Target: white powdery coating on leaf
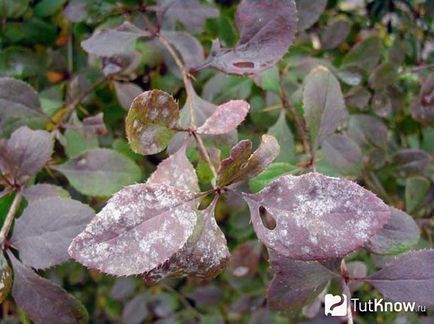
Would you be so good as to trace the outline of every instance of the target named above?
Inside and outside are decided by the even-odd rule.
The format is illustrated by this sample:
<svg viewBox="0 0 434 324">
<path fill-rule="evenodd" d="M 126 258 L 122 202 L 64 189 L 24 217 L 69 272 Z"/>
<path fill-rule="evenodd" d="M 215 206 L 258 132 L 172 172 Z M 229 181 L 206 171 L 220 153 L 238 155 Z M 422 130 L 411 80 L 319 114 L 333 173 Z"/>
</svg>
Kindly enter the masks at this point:
<svg viewBox="0 0 434 324">
<path fill-rule="evenodd" d="M 243 100 L 232 100 L 217 107 L 214 113 L 206 120 L 202 126 L 198 128 L 197 132 L 202 134 L 217 135 L 228 133 L 236 128 L 245 118 L 250 108 L 249 104 Z"/>
<path fill-rule="evenodd" d="M 324 259 L 343 256 L 361 246 L 386 223 L 390 215 L 388 207 L 372 193 L 366 190 L 355 183 L 347 180 L 329 177 L 316 173 L 311 173 L 300 176 L 284 176 L 273 182 L 261 192 L 247 197 L 252 214 L 252 220 L 258 237 L 268 247 L 283 255 L 296 259 L 307 260 Z M 276 222 L 276 227 L 272 230 L 265 228 L 262 223 L 259 211 L 259 206 L 263 206 Z"/>
<path fill-rule="evenodd" d="M 132 275 L 139 274 L 149 271 L 163 263 L 184 246 L 193 231 L 197 221 L 197 213 L 193 208 L 191 195 L 183 192 L 171 186 L 160 184 L 138 184 L 126 187 L 113 196 L 104 208 L 77 238 L 73 242 L 69 249 L 70 256 L 79 262 L 89 267 L 114 275 Z"/>
</svg>

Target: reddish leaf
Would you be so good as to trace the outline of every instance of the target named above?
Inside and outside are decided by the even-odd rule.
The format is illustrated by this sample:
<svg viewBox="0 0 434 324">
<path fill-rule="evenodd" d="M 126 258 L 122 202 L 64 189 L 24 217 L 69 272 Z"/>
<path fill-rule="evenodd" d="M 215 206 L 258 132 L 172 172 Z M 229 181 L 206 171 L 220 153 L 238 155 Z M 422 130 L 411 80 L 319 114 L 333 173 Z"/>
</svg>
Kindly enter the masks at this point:
<svg viewBox="0 0 434 324">
<path fill-rule="evenodd" d="M 16 220 L 11 241 L 12 245 L 18 249 L 20 253 L 20 257 L 23 263 L 36 269 L 44 269 L 59 264 L 68 260 L 68 248 L 72 241 L 86 226 L 94 216 L 94 211 L 88 206 L 77 201 L 66 198 L 50 197 L 45 199 L 41 199 L 29 204 L 20 217 Z"/>
<path fill-rule="evenodd" d="M 381 230 L 370 239 L 366 247 L 373 252 L 379 254 L 394 254 L 401 253 L 417 243 L 420 236 L 420 231 L 413 218 L 404 212 L 398 209 L 390 207 L 391 212 L 391 216 L 388 221 Z"/>
<path fill-rule="evenodd" d="M 434 250 L 421 250 L 409 252 L 397 258 L 378 272 L 370 276 L 366 281 L 371 284 L 381 292 L 386 297 L 399 302 L 414 302 L 419 305 L 426 306 L 434 306 L 434 301 L 432 293 L 434 290 L 434 272 L 432 271 L 434 267 Z"/>
<path fill-rule="evenodd" d="M 203 278 L 212 278 L 219 274 L 224 267 L 230 255 L 227 246 L 225 237 L 215 221 L 214 215 L 214 211 L 217 200 L 215 198 L 208 208 L 198 213 L 198 221 L 193 234 L 182 248 L 168 260 L 156 268 L 149 272 L 145 273 L 144 278 L 148 284 L 153 284 L 165 277 L 170 276 L 181 276 L 185 275 Z"/>
<path fill-rule="evenodd" d="M 82 129 L 84 137 L 87 138 L 97 137 L 103 135 L 107 134 L 107 129 L 105 124 L 104 122 L 103 113 L 98 113 L 97 115 L 84 118 L 83 121 Z"/>
<path fill-rule="evenodd" d="M 164 263 L 183 247 L 191 236 L 196 225 L 198 216 L 192 202 L 194 197 L 169 185 L 151 183 L 132 185 L 124 188 L 113 196 L 102 210 L 91 222 L 82 233 L 75 238 L 69 249 L 70 256 L 86 266 L 106 273 L 120 276 L 125 275 L 135 275 L 150 271 Z"/>
<path fill-rule="evenodd" d="M 384 224 L 388 221 L 390 214 L 389 208 L 378 198 L 372 193 L 353 182 L 347 180 L 329 177 L 316 173 L 309 173 L 301 176 L 286 175 L 274 181 L 258 194 L 244 196 L 249 205 L 254 228 L 259 239 L 269 248 L 284 256 L 294 259 L 303 260 L 312 260 L 336 258 L 341 257 L 355 250 L 367 242 L 369 238 L 379 231 Z M 275 226 L 265 226 L 261 218 L 267 215 L 274 221 Z"/>
<path fill-rule="evenodd" d="M 279 310 L 298 309 L 310 302 L 320 293 L 324 290 L 329 280 L 337 275 L 317 261 L 296 261 L 280 255 L 270 250 L 270 262 L 274 275 L 268 290 L 268 303 L 270 307 L 275 310 Z"/>
<path fill-rule="evenodd" d="M 74 297 L 68 294 L 65 290 L 46 279 L 39 276 L 16 259 L 9 250 L 8 255 L 11 261 L 14 272 L 14 279 L 12 291 L 12 295 L 17 305 L 21 307 L 32 321 L 37 324 L 56 323 L 62 324 L 79 323 L 88 323 L 88 315 L 86 310 L 82 304 Z"/>
<path fill-rule="evenodd" d="M 16 181 L 22 183 L 23 183 L 33 176 L 50 160 L 53 149 L 54 143 L 53 137 L 48 132 L 40 130 L 34 131 L 26 127 L 21 127 L 15 131 L 7 141 L 0 139 L 0 172 L 13 183 Z"/>
<path fill-rule="evenodd" d="M 197 132 L 201 134 L 216 135 L 225 134 L 237 128 L 240 123 L 244 120 L 250 108 L 249 104 L 242 100 L 232 100 L 228 102 L 217 107 L 213 114 L 205 120 L 204 124 L 197 129 Z"/>
<path fill-rule="evenodd" d="M 148 180 L 147 183 L 161 183 L 173 186 L 181 190 L 193 192 L 199 192 L 200 190 L 197 177 L 196 172 L 193 166 L 186 156 L 186 151 L 187 143 L 184 144 L 175 154 L 171 155 L 166 159 L 164 161 L 160 162 L 155 171 Z"/>
<path fill-rule="evenodd" d="M 263 135 L 261 143 L 255 152 L 251 153 L 252 143 L 248 140 L 241 141 L 235 146 L 232 149 L 229 157 L 222 161 L 218 174 L 217 184 L 222 187 L 254 177 L 266 169 L 269 164 L 279 155 L 279 146 L 275 138 L 270 135 Z"/>
<path fill-rule="evenodd" d="M 210 55 L 205 64 L 201 68 L 211 66 L 220 70 L 226 73 L 242 75 L 251 74 L 256 74 L 273 66 L 287 52 L 288 48 L 293 41 L 296 31 L 296 8 L 294 0 L 266 0 L 262 1 L 250 0 L 243 0 L 238 6 L 236 14 L 236 24 L 240 32 L 240 38 L 237 44 L 234 48 L 230 49 L 221 48 L 219 42 L 214 42 Z"/>
<path fill-rule="evenodd" d="M 179 108 L 172 96 L 160 90 L 151 90 L 143 93 L 135 98 L 133 102 L 126 118 L 126 131 L 129 143 L 133 151 L 144 155 L 155 154 L 160 152 L 165 149 L 174 133 L 173 128 L 177 125 L 179 117 Z"/>
</svg>

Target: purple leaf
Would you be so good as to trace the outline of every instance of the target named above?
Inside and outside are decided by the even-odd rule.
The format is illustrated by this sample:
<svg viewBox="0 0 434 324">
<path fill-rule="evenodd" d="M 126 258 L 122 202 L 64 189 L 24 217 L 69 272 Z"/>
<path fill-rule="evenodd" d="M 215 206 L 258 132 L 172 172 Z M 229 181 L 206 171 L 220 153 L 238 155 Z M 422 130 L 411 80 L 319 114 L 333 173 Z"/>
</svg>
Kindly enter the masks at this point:
<svg viewBox="0 0 434 324">
<path fill-rule="evenodd" d="M 305 80 L 303 95 L 304 115 L 309 131 L 312 143 L 315 148 L 327 137 L 335 132 L 338 127 L 343 124 L 348 115 L 339 83 L 335 77 L 331 74 L 327 68 L 320 66 L 311 71 Z"/>
<path fill-rule="evenodd" d="M 145 283 L 154 284 L 160 280 L 168 276 L 192 276 L 204 279 L 212 278 L 219 274 L 226 264 L 230 256 L 225 237 L 215 221 L 214 212 L 217 199 L 215 199 L 208 208 L 198 213 L 198 220 L 194 232 L 185 245 L 175 254 L 168 260 L 154 269 L 144 274 Z"/>
<path fill-rule="evenodd" d="M 23 195 L 29 203 L 35 202 L 35 201 L 39 200 L 53 197 L 66 198 L 70 198 L 69 193 L 61 187 L 55 185 L 43 183 L 38 184 L 34 185 L 27 188 L 23 191 Z"/>
<path fill-rule="evenodd" d="M 371 284 L 377 289 L 386 297 L 398 302 L 414 302 L 419 305 L 426 306 L 434 306 L 434 301 L 432 293 L 434 290 L 434 272 L 432 271 L 434 267 L 434 250 L 420 250 L 418 251 L 412 251 L 402 255 L 379 271 L 370 276 L 366 281 Z"/>
<path fill-rule="evenodd" d="M 85 138 L 91 138 L 96 137 L 107 134 L 107 129 L 105 124 L 104 121 L 104 117 L 103 113 L 98 113 L 97 115 L 84 118 L 83 121 L 82 128 L 83 134 Z"/>
<path fill-rule="evenodd" d="M 67 177 L 72 186 L 80 192 L 87 195 L 94 196 L 109 196 L 119 190 L 124 186 L 141 180 L 141 170 L 133 161 L 121 154 L 115 151 L 107 149 L 92 149 L 60 165 L 52 166 L 51 168 L 60 172 Z"/>
<path fill-rule="evenodd" d="M 382 148 L 386 147 L 387 141 L 387 129 L 383 122 L 378 118 L 374 116 L 358 114 L 352 114 L 349 120 L 348 131 L 348 135 L 358 144 L 362 147 L 371 145 Z"/>
<path fill-rule="evenodd" d="M 53 151 L 54 141 L 52 136 L 48 132 L 40 130 L 35 131 L 25 127 L 21 127 L 15 131 L 7 141 L 0 139 L 0 172 L 13 183 L 15 182 L 23 183 L 27 181 L 30 177 L 35 175 L 50 159 Z"/>
<path fill-rule="evenodd" d="M 77 201 L 66 198 L 51 197 L 30 203 L 21 216 L 16 220 L 13 233 L 11 240 L 11 244 L 19 250 L 21 259 L 23 263 L 36 269 L 44 269 L 64 262 L 69 259 L 68 248 L 72 241 L 86 226 L 94 216 L 94 211 L 88 206 Z"/>
<path fill-rule="evenodd" d="M 394 155 L 393 159 L 395 164 L 400 172 L 404 175 L 411 175 L 423 173 L 427 168 L 429 164 L 433 159 L 431 155 L 422 150 L 416 149 L 401 149 Z"/>
<path fill-rule="evenodd" d="M 310 173 L 300 176 L 286 175 L 274 181 L 259 193 L 252 195 L 246 193 L 244 197 L 249 205 L 253 225 L 259 239 L 269 248 L 284 256 L 294 259 L 303 260 L 316 260 L 342 257 L 360 247 L 367 242 L 369 238 L 379 231 L 384 224 L 388 221 L 390 214 L 389 208 L 378 198 L 372 193 L 353 182 L 347 180 L 329 177 L 316 173 Z M 268 215 L 273 222 L 272 226 L 263 224 L 262 218 Z"/>
<path fill-rule="evenodd" d="M 143 293 L 136 296 L 126 304 L 122 312 L 122 322 L 130 324 L 139 324 L 144 322 L 148 316 L 149 313 L 147 305 L 150 300 L 150 295 L 147 293 Z"/>
<path fill-rule="evenodd" d="M 180 55 L 183 62 L 186 68 L 189 69 L 196 66 L 204 61 L 204 53 L 203 48 L 200 42 L 196 38 L 185 32 L 166 31 L 162 31 L 162 35 L 169 41 Z M 176 67 L 177 74 L 179 72 L 178 67 Z M 170 55 L 168 55 L 168 59 L 171 61 Z"/>
<path fill-rule="evenodd" d="M 135 98 L 140 95 L 143 91 L 139 86 L 133 83 L 129 82 L 125 82 L 113 81 L 115 92 L 118 100 L 121 107 L 127 110 L 129 109 L 134 99 Z"/>
<path fill-rule="evenodd" d="M 13 274 L 11 268 L 8 263 L 8 262 L 2 252 L 0 256 L 0 303 L 4 303 L 3 302 L 7 297 L 9 293 L 12 286 L 13 276 Z"/>
<path fill-rule="evenodd" d="M 354 175 L 358 173 L 361 167 L 362 161 L 362 153 L 358 145 L 352 140 L 348 137 L 344 135 L 338 134 L 334 134 L 324 140 L 321 145 L 324 156 L 326 162 L 335 169 L 341 174 L 348 175 Z"/>
<path fill-rule="evenodd" d="M 123 277 L 116 279 L 116 280 L 111 290 L 110 295 L 114 300 L 121 301 L 126 299 L 130 297 L 134 294 L 137 284 L 136 278 L 132 277 Z"/>
<path fill-rule="evenodd" d="M 196 172 L 193 166 L 186 156 L 186 151 L 187 143 L 184 144 L 177 152 L 170 156 L 159 164 L 153 174 L 148 179 L 147 183 L 153 183 L 157 184 L 160 183 L 170 185 L 184 191 L 199 192 L 200 190 L 197 177 Z"/>
<path fill-rule="evenodd" d="M 342 43 L 343 43 L 349 34 L 351 30 L 351 24 L 347 19 L 339 18 L 327 25 L 327 26 L 321 34 L 321 44 L 322 49 L 333 49 L 337 47 Z M 306 1 L 309 2 L 311 1 Z"/>
<path fill-rule="evenodd" d="M 217 185 L 221 187 L 227 186 L 234 183 L 246 180 L 255 176 L 264 171 L 267 167 L 279 154 L 279 146 L 276 139 L 270 135 L 262 135 L 261 143 L 257 150 L 251 153 L 252 147 L 252 143 L 248 140 L 241 141 L 235 146 L 232 149 L 229 157 L 222 161 L 218 172 Z"/>
<path fill-rule="evenodd" d="M 398 72 L 395 65 L 389 62 L 387 62 L 377 66 L 372 72 L 369 78 L 369 86 L 374 89 L 383 89 L 388 86 L 392 84 L 396 79 L 398 75 Z"/>
<path fill-rule="evenodd" d="M 375 36 L 371 36 L 366 38 L 360 42 L 355 45 L 344 57 L 342 61 L 342 66 L 346 68 L 351 67 L 356 67 L 362 69 L 366 71 L 371 72 L 377 64 L 381 56 L 381 42 L 379 38 Z"/>
<path fill-rule="evenodd" d="M 307 29 L 313 25 L 319 18 L 324 11 L 327 5 L 327 0 L 317 0 L 313 1 L 305 0 L 296 0 L 297 13 L 298 19 L 298 30 L 303 31 Z"/>
<path fill-rule="evenodd" d="M 390 207 L 391 213 L 389 220 L 380 231 L 376 233 L 373 237 L 371 237 L 366 247 L 371 251 L 377 254 L 396 254 L 401 253 L 417 243 L 420 236 L 420 232 L 419 228 L 411 216 L 400 210 L 392 207 Z"/>
<path fill-rule="evenodd" d="M 249 104 L 243 100 L 232 100 L 224 104 L 219 105 L 211 116 L 206 120 L 202 126 L 197 129 L 198 134 L 219 135 L 228 133 L 231 131 L 236 129 L 242 122 L 245 118 L 250 108 Z"/>
<path fill-rule="evenodd" d="M 411 107 L 411 113 L 413 118 L 417 121 L 424 124 L 428 124 L 434 122 L 434 95 L 433 97 L 434 89 L 434 75 L 430 75 L 423 83 L 420 90 L 419 96 L 413 99 Z"/>
<path fill-rule="evenodd" d="M 296 8 L 294 0 L 266 0 L 262 1 L 252 0 L 243 0 L 238 6 L 236 13 L 236 24 L 240 32 L 240 39 L 234 48 L 221 48 L 219 42 L 214 42 L 210 55 L 206 62 L 201 68 L 211 66 L 226 73 L 239 75 L 256 74 L 271 67 L 279 61 L 287 51 L 294 38 L 296 31 Z"/>
<path fill-rule="evenodd" d="M 146 36 L 150 36 L 149 32 L 142 30 L 139 28 L 128 22 L 124 22 L 123 24 L 114 29 L 105 29 L 97 30 L 92 36 L 81 43 L 82 47 L 87 53 L 103 57 L 108 57 L 120 54 L 124 54 L 132 51 L 138 38 Z"/>
<path fill-rule="evenodd" d="M 12 131 L 19 126 L 31 124 L 36 121 L 44 117 L 40 105 L 38 93 L 29 85 L 22 81 L 6 77 L 0 77 L 0 135 L 11 132 Z"/>
<path fill-rule="evenodd" d="M 296 261 L 280 255 L 275 252 L 270 250 L 270 262 L 274 275 L 268 290 L 268 305 L 275 310 L 284 310 L 301 308 L 308 303 L 314 300 L 315 297 L 323 291 L 330 279 L 338 276 L 320 263 L 316 261 Z"/>
<path fill-rule="evenodd" d="M 238 277 L 242 277 L 253 276 L 256 272 L 261 258 L 262 250 L 262 244 L 255 240 L 245 242 L 237 246 L 235 250 L 232 253 L 230 263 L 230 271 L 233 276 Z"/>
<path fill-rule="evenodd" d="M 197 222 L 198 216 L 192 202 L 193 196 L 168 185 L 151 183 L 132 185 L 124 188 L 113 196 L 102 210 L 91 222 L 82 233 L 75 238 L 69 249 L 70 256 L 85 266 L 110 274 L 119 276 L 126 275 L 135 275 L 150 271 L 162 264 L 169 259 L 185 245 L 192 234 Z"/>
<path fill-rule="evenodd" d="M 14 272 L 14 279 L 12 291 L 12 295 L 17 305 L 23 309 L 31 320 L 37 324 L 54 323 L 64 324 L 69 323 L 88 323 L 88 315 L 86 310 L 82 304 L 74 297 L 68 294 L 65 290 L 46 279 L 39 276 L 34 272 L 19 261 L 15 257 L 9 250 L 8 255 L 11 261 Z"/>
<path fill-rule="evenodd" d="M 177 125 L 179 118 L 179 108 L 177 102 L 168 94 L 160 90 L 151 90 L 143 93 L 135 98 L 133 102 L 126 118 L 126 131 L 129 143 L 133 151 L 144 155 L 155 154 L 160 152 L 165 149 L 174 134 L 173 128 Z"/>
<path fill-rule="evenodd" d="M 158 0 L 159 5 L 149 8 L 155 10 L 160 14 L 160 19 L 164 23 L 171 19 L 181 22 L 187 30 L 192 33 L 196 33 L 202 31 L 203 25 L 207 19 L 217 17 L 219 13 L 218 9 L 208 5 L 203 4 L 197 0 L 184 0 L 181 2 L 174 0 Z M 166 26 L 163 25 L 164 30 Z"/>
</svg>

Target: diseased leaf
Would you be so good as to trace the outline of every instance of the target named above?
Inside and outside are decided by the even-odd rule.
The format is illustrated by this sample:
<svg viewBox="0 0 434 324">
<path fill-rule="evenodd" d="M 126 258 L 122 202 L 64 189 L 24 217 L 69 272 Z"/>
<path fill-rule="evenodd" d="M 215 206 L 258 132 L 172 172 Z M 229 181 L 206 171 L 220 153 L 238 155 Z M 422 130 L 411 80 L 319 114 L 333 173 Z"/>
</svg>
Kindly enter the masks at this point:
<svg viewBox="0 0 434 324">
<path fill-rule="evenodd" d="M 345 121 L 348 115 L 339 83 L 333 75 L 324 67 L 321 66 L 313 70 L 307 77 L 306 76 L 303 94 L 304 116 L 306 120 L 312 143 L 315 149 L 328 136 L 334 133 L 339 126 Z"/>
<path fill-rule="evenodd" d="M 155 154 L 160 152 L 165 149 L 174 134 L 173 128 L 177 125 L 179 118 L 179 108 L 172 96 L 160 90 L 151 90 L 143 93 L 135 98 L 133 102 L 126 118 L 126 131 L 129 143 L 133 151 L 144 155 Z"/>
<path fill-rule="evenodd" d="M 3 302 L 7 297 L 9 293 L 12 286 L 13 277 L 12 270 L 2 252 L 0 256 L 0 303 L 4 303 Z"/>
<path fill-rule="evenodd" d="M 256 194 L 244 194 L 244 198 L 247 202 L 250 209 L 252 222 L 258 238 L 269 248 L 284 256 L 294 259 L 303 260 L 314 260 L 336 258 L 341 257 L 355 250 L 367 242 L 369 238 L 379 231 L 384 224 L 388 221 L 390 214 L 389 208 L 378 198 L 372 193 L 353 182 L 347 180 L 329 177 L 316 173 L 310 173 L 300 176 L 285 175 L 274 181 L 262 191 Z M 274 226 L 265 225 L 262 220 L 267 215 L 273 220 Z"/>
<path fill-rule="evenodd" d="M 178 151 L 170 156 L 159 164 L 154 172 L 150 177 L 146 183 L 161 183 L 173 186 L 181 190 L 193 192 L 199 192 L 200 190 L 197 177 L 196 172 L 193 166 L 186 156 L 187 143 L 184 143 Z"/>
<path fill-rule="evenodd" d="M 432 270 L 434 267 L 434 250 L 420 250 L 418 251 L 412 251 L 400 256 L 378 272 L 370 276 L 366 281 L 371 284 L 383 294 L 387 298 L 401 302 L 413 302 L 418 305 L 429 306 L 433 306 L 434 302 L 432 295 L 434 288 L 434 273 Z"/>
<path fill-rule="evenodd" d="M 423 177 L 417 176 L 411 177 L 406 179 L 405 196 L 405 200 L 406 210 L 409 214 L 413 212 L 420 206 L 427 195 L 431 187 L 431 184 L 429 180 Z"/>
<path fill-rule="evenodd" d="M 184 246 L 169 259 L 157 267 L 144 274 L 144 281 L 149 284 L 154 284 L 165 277 L 170 276 L 191 276 L 206 279 L 213 278 L 223 270 L 230 255 L 226 242 L 225 236 L 218 226 L 215 220 L 214 215 L 215 206 L 217 202 L 217 198 L 215 198 L 208 208 L 198 213 L 198 219 L 193 233 Z"/>
<path fill-rule="evenodd" d="M 414 98 L 411 105 L 411 113 L 413 118 L 417 121 L 423 124 L 431 124 L 434 120 L 434 95 L 433 97 L 434 89 L 434 75 L 431 74 L 423 83 L 420 90 L 419 96 Z"/>
<path fill-rule="evenodd" d="M 150 296 L 147 292 L 137 295 L 127 303 L 126 303 L 122 312 L 122 319 L 123 323 L 134 324 L 139 324 L 145 321 L 149 314 L 147 304 L 150 300 Z"/>
<path fill-rule="evenodd" d="M 231 131 L 236 129 L 242 122 L 245 118 L 250 108 L 249 104 L 243 100 L 232 100 L 224 104 L 218 106 L 211 116 L 209 116 L 201 126 L 196 130 L 200 134 L 215 135 L 219 135 L 228 133 Z"/>
<path fill-rule="evenodd" d="M 387 129 L 383 122 L 378 118 L 374 116 L 358 114 L 351 114 L 349 121 L 348 130 L 348 134 L 358 145 L 362 147 L 371 145 L 382 148 L 386 147 L 387 141 Z"/>
<path fill-rule="evenodd" d="M 250 190 L 254 193 L 258 192 L 268 185 L 272 181 L 285 174 L 287 174 L 297 170 L 297 167 L 288 163 L 280 162 L 272 162 L 265 170 L 255 177 L 249 180 L 249 186 Z"/>
<path fill-rule="evenodd" d="M 360 170 L 362 163 L 362 153 L 358 145 L 352 140 L 348 137 L 344 135 L 338 134 L 334 134 L 324 140 L 321 145 L 325 160 L 330 166 L 336 170 L 341 174 L 346 175 L 357 175 Z"/>
<path fill-rule="evenodd" d="M 342 66 L 347 67 L 351 66 L 355 66 L 366 71 L 371 72 L 376 65 L 380 58 L 381 52 L 381 45 L 379 37 L 371 36 L 358 43 L 345 55 L 342 61 Z"/>
<path fill-rule="evenodd" d="M 230 263 L 230 271 L 233 276 L 238 277 L 244 277 L 253 276 L 256 272 L 261 258 L 262 250 L 262 244 L 255 240 L 245 242 L 237 246 L 235 250 L 232 253 Z"/>
<path fill-rule="evenodd" d="M 106 273 L 119 276 L 128 275 L 135 275 L 150 271 L 159 266 L 169 259 L 185 245 L 195 229 L 198 217 L 198 213 L 194 208 L 192 201 L 194 197 L 190 194 L 179 190 L 169 185 L 148 183 L 132 185 L 124 188 L 114 195 L 80 235 L 76 237 L 69 248 L 69 253 L 71 257 L 86 266 Z"/>
<path fill-rule="evenodd" d="M 327 26 L 321 34 L 321 47 L 324 49 L 333 49 L 337 47 L 342 43 L 343 43 L 349 34 L 351 30 L 351 24 L 347 19 L 339 18 L 327 25 Z"/>
<path fill-rule="evenodd" d="M 23 195 L 29 203 L 35 202 L 35 201 L 53 197 L 66 198 L 70 198 L 69 193 L 61 187 L 55 185 L 43 183 L 39 183 L 27 188 L 23 191 Z"/>
<path fill-rule="evenodd" d="M 200 68 L 210 66 L 226 73 L 239 75 L 256 74 L 273 66 L 286 53 L 294 38 L 296 31 L 296 8 L 294 0 L 266 0 L 262 1 L 250 0 L 244 0 L 237 6 L 236 17 L 236 23 L 237 27 L 240 32 L 240 39 L 234 48 L 221 48 L 219 41 L 214 41 L 210 55 L 204 64 Z"/>
<path fill-rule="evenodd" d="M 396 254 L 401 253 L 407 250 L 418 242 L 420 234 L 420 231 L 417 225 L 411 216 L 400 210 L 392 207 L 390 207 L 391 215 L 388 221 L 381 230 L 371 237 L 366 247 L 371 251 L 377 254 Z"/>
<path fill-rule="evenodd" d="M 401 149 L 394 155 L 393 159 L 395 164 L 402 175 L 412 175 L 419 174 L 423 173 L 426 169 L 428 165 L 433 159 L 431 155 L 422 150 L 416 149 Z"/>
<path fill-rule="evenodd" d="M 79 324 L 88 322 L 88 315 L 86 310 L 82 304 L 74 297 L 68 294 L 65 290 L 46 279 L 41 277 L 17 260 L 9 250 L 8 255 L 11 261 L 14 271 L 14 279 L 12 291 L 12 295 L 15 301 L 26 313 L 33 322 L 37 324 L 57 323 L 62 324 L 66 324 L 75 323 Z"/>
<path fill-rule="evenodd" d="M 68 248 L 74 238 L 83 231 L 86 226 L 94 216 L 94 212 L 90 207 L 72 199 L 55 197 L 49 197 L 30 203 L 21 216 L 16 220 L 12 237 L 11 242 L 19 251 L 22 262 L 28 266 L 37 269 L 44 269 L 64 262 L 69 259 Z"/>
<path fill-rule="evenodd" d="M 36 91 L 28 84 L 22 81 L 6 77 L 0 77 L 0 135 L 6 135 L 20 126 L 27 125 L 31 125 L 45 119 L 40 106 L 39 97 Z"/>
<path fill-rule="evenodd" d="M 82 47 L 87 53 L 103 57 L 108 57 L 120 54 L 124 54 L 132 51 L 138 38 L 148 36 L 150 36 L 149 32 L 142 30 L 139 28 L 128 22 L 124 22 L 123 24 L 114 29 L 105 29 L 97 30 L 92 36 L 81 43 Z"/>
<path fill-rule="evenodd" d="M 218 9 L 212 6 L 204 4 L 197 0 L 184 0 L 181 2 L 174 0 L 161 0 L 157 1 L 159 5 L 149 8 L 156 10 L 160 15 L 160 20 L 167 23 L 168 17 L 182 23 L 187 30 L 192 33 L 196 33 L 202 31 L 205 21 L 210 18 L 217 17 L 219 13 Z"/>
<path fill-rule="evenodd" d="M 131 82 L 125 82 L 113 81 L 115 92 L 118 100 L 121 107 L 127 110 L 129 109 L 134 99 L 135 98 L 140 95 L 143 91 L 139 86 Z"/>
<path fill-rule="evenodd" d="M 272 310 L 293 310 L 300 309 L 309 302 L 313 301 L 315 297 L 321 293 L 327 285 L 328 281 L 336 275 L 320 263 L 316 261 L 296 261 L 280 255 L 269 249 L 271 267 L 274 275 L 267 293 L 268 304 Z"/>
<path fill-rule="evenodd" d="M 327 0 L 317 0 L 313 1 L 299 0 L 295 0 L 297 9 L 298 23 L 298 30 L 303 31 L 307 29 L 313 25 L 319 18 L 324 11 L 327 5 Z"/>
<path fill-rule="evenodd" d="M 40 130 L 34 131 L 24 126 L 16 130 L 11 136 L 9 140 L 0 140 L 0 172 L 12 183 L 16 182 L 23 183 L 33 176 L 50 160 L 54 144 L 54 139 L 48 132 Z"/>
<path fill-rule="evenodd" d="M 91 196 L 109 196 L 126 185 L 139 181 L 141 177 L 141 170 L 134 162 L 125 156 L 115 151 L 107 149 L 94 149 L 86 152 L 72 159 L 61 165 L 51 166 L 52 169 L 60 172 L 67 177 L 72 186 L 82 193 Z"/>
<path fill-rule="evenodd" d="M 292 163 L 295 162 L 295 154 L 296 156 L 294 138 L 292 133 L 286 121 L 286 113 L 282 110 L 277 121 L 273 126 L 269 128 L 268 133 L 269 135 L 274 136 L 277 140 L 279 144 L 280 148 L 280 152 L 278 156 L 275 161 L 278 162 L 288 162 Z"/>
<path fill-rule="evenodd" d="M 241 141 L 235 146 L 232 149 L 229 157 L 222 161 L 218 172 L 217 185 L 222 187 L 254 177 L 266 169 L 269 164 L 279 155 L 279 146 L 275 138 L 270 135 L 262 135 L 261 143 L 257 150 L 251 153 L 252 143 L 248 140 Z"/>
</svg>

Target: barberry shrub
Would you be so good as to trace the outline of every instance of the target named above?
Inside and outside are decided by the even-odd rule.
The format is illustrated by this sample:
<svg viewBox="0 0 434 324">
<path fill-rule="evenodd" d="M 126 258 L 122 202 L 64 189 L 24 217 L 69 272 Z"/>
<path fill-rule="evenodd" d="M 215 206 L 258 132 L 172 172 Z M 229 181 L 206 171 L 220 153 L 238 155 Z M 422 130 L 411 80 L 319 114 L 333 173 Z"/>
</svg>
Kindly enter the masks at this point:
<svg viewBox="0 0 434 324">
<path fill-rule="evenodd" d="M 427 21 L 433 12 L 429 3 L 414 5 L 401 0 L 387 8 L 379 1 L 371 1 L 367 7 L 372 16 L 368 30 L 360 31 L 366 18 L 354 1 L 331 2 L 299 0 L 242 0 L 233 11 L 197 0 L 144 2 L 134 1 L 41 1 L 31 8 L 26 1 L 0 1 L 5 48 L 0 51 L 0 173 L 0 202 L 3 220 L 0 236 L 0 300 L 4 302 L 3 317 L 13 314 L 37 323 L 84 323 L 90 321 L 116 321 L 121 317 L 126 324 L 152 321 L 204 322 L 241 321 L 246 313 L 252 323 L 272 323 L 282 319 L 321 318 L 323 295 L 330 293 L 361 297 L 379 297 L 428 307 L 420 317 L 429 316 L 429 307 L 434 306 L 434 251 L 432 247 L 433 167 L 434 78 L 430 73 Z M 27 28 L 46 29 L 44 16 L 62 18 L 60 35 L 53 40 L 29 38 L 13 29 L 19 18 Z M 14 43 L 29 45 L 55 47 L 40 57 Z M 117 277 L 109 296 L 94 286 L 110 279 L 101 274 Z M 350 324 L 356 316 L 371 318 L 372 314 L 354 314 L 350 306 L 346 319 Z M 125 304 L 122 312 L 106 305 L 116 300 Z M 45 65 L 52 87 L 39 79 Z M 210 305 L 226 300 L 225 307 L 208 312 Z M 388 16 L 380 10 L 390 10 L 388 30 L 383 26 Z M 90 25 L 99 27 L 90 35 Z M 81 49 L 73 44 L 81 39 Z M 421 43 L 419 31 L 425 33 Z"/>
</svg>

